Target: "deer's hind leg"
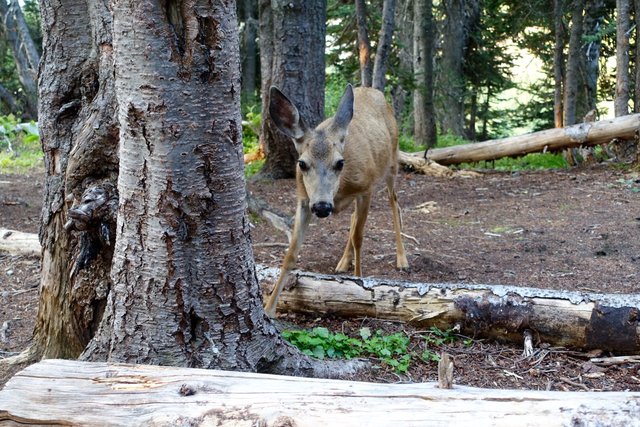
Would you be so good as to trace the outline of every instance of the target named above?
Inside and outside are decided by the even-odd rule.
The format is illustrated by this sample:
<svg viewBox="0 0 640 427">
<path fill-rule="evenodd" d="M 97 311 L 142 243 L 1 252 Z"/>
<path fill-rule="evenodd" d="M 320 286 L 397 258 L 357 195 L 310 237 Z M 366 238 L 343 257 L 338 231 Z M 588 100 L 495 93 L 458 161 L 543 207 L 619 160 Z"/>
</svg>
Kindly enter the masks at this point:
<svg viewBox="0 0 640 427">
<path fill-rule="evenodd" d="M 409 267 L 401 234 L 402 230 L 402 214 L 397 200 L 397 196 L 395 190 L 395 173 L 391 173 L 386 179 L 386 182 L 390 206 L 392 211 L 393 221 L 396 243 L 397 268 L 403 270 Z"/>
<path fill-rule="evenodd" d="M 348 272 L 353 262 L 354 267 L 354 275 L 358 276 L 362 276 L 361 263 L 361 250 L 364 233 L 364 228 L 368 214 L 371 200 L 371 193 L 367 193 L 356 197 L 355 209 L 351 217 L 351 223 L 349 236 L 343 256 L 338 264 L 336 268 L 336 272 L 341 273 Z"/>
</svg>

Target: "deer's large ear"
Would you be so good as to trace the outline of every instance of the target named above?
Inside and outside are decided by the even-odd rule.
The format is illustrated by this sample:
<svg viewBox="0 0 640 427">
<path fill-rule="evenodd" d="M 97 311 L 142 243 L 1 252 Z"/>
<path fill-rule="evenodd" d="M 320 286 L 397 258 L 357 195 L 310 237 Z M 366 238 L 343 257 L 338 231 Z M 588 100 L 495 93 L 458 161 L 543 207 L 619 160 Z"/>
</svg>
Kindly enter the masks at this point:
<svg viewBox="0 0 640 427">
<path fill-rule="evenodd" d="M 270 97 L 269 112 L 273 121 L 280 130 L 287 135 L 297 140 L 303 137 L 306 130 L 306 126 L 301 118 L 297 109 L 293 104 L 279 89 L 274 86 L 270 87 Z"/>
<path fill-rule="evenodd" d="M 354 98 L 353 88 L 350 83 L 348 84 L 343 95 L 341 99 L 336 113 L 334 117 L 334 125 L 339 129 L 346 132 L 347 129 L 353 116 Z"/>
</svg>

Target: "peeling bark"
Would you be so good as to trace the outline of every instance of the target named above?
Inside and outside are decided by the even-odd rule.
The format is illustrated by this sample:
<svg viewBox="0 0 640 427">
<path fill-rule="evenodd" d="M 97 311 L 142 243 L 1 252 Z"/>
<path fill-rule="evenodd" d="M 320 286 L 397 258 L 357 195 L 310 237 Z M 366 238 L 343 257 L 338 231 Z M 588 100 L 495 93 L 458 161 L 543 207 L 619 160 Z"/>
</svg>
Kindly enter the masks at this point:
<svg viewBox="0 0 640 427">
<path fill-rule="evenodd" d="M 602 294 L 548 290 L 511 286 L 492 285 L 414 283 L 368 278 L 323 275 L 303 272 L 295 272 L 289 276 L 289 289 L 282 292 L 278 308 L 280 312 L 294 312 L 343 317 L 369 317 L 407 322 L 424 327 L 436 326 L 442 329 L 460 328 L 461 333 L 479 338 L 486 338 L 522 345 L 524 331 L 532 330 L 535 342 L 587 350 L 598 349 L 619 354 L 637 354 L 640 350 L 640 296 L 628 294 Z M 277 269 L 267 269 L 259 273 L 263 281 L 277 277 Z"/>
</svg>

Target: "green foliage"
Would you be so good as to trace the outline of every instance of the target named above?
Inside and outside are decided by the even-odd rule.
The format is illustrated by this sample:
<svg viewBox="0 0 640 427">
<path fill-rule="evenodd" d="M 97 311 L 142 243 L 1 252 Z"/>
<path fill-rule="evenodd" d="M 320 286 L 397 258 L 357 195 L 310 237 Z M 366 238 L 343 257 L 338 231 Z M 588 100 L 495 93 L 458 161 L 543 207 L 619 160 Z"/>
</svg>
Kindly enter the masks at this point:
<svg viewBox="0 0 640 427">
<path fill-rule="evenodd" d="M 330 117 L 334 115 L 337 109 L 340 100 L 348 83 L 342 74 L 332 72 L 334 73 L 328 73 L 326 77 L 325 96 L 325 117 Z"/>
<path fill-rule="evenodd" d="M 330 358 L 340 358 L 349 359 L 362 355 L 363 342 L 357 339 L 351 338 L 342 333 L 332 333 L 327 328 L 321 327 L 316 327 L 309 331 L 305 330 L 286 330 L 282 332 L 283 337 L 302 351 L 306 355 L 315 357 L 319 359 Z"/>
<path fill-rule="evenodd" d="M 20 172 L 41 165 L 43 160 L 43 154 L 41 149 L 39 135 L 37 126 L 35 122 L 21 123 L 12 115 L 0 116 L 0 166 L 3 171 L 12 172 Z"/>
<path fill-rule="evenodd" d="M 504 158 L 493 161 L 483 161 L 471 164 L 465 163 L 457 166 L 462 169 L 474 168 L 487 169 L 492 169 L 500 171 L 540 170 L 549 169 L 563 169 L 569 166 L 561 154 L 555 153 L 531 153 L 524 156 L 516 158 Z"/>
<path fill-rule="evenodd" d="M 414 359 L 420 359 L 426 362 L 438 361 L 439 357 L 435 352 L 426 347 L 420 355 L 410 349 L 411 338 L 402 332 L 387 334 L 380 330 L 373 332 L 367 327 L 361 328 L 358 332 L 359 337 L 350 337 L 343 333 L 334 333 L 323 327 L 317 327 L 310 330 L 285 330 L 282 334 L 284 338 L 307 355 L 321 359 L 327 358 L 338 359 L 350 359 L 355 357 L 366 356 L 380 359 L 382 363 L 392 368 L 399 373 L 406 373 Z M 424 337 L 425 347 L 431 346 L 440 346 L 452 343 L 457 338 L 452 331 L 443 331 L 433 326 Z"/>
<path fill-rule="evenodd" d="M 259 138 L 262 118 L 260 110 L 261 106 L 258 104 L 254 104 L 254 105 L 247 107 L 247 111 L 243 120 L 242 119 L 243 139 L 243 150 L 245 154 L 257 150 L 259 145 Z"/>
</svg>

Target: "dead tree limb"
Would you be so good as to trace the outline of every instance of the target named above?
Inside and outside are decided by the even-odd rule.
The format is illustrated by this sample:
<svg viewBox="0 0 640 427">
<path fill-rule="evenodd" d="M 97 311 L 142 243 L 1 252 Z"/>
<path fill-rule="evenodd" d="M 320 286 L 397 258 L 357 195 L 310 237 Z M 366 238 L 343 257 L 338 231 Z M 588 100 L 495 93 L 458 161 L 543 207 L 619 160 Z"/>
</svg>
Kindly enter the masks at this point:
<svg viewBox="0 0 640 427">
<path fill-rule="evenodd" d="M 536 152 L 553 151 L 582 146 L 593 146 L 610 142 L 616 139 L 625 140 L 634 138 L 636 133 L 640 128 L 640 114 L 634 114 L 593 122 L 583 123 L 563 128 L 556 128 L 507 138 L 442 148 L 428 149 L 427 158 L 442 165 L 448 165 L 498 159 L 504 157 L 514 157 Z M 424 152 L 410 153 L 412 157 L 423 158 Z"/>
<path fill-rule="evenodd" d="M 84 426 L 149 425 L 159 426 L 192 425 L 236 426 L 243 425 L 282 426 L 286 425 L 307 426 L 347 425 L 379 426 L 506 425 L 583 425 L 638 426 L 640 417 L 640 392 L 614 392 L 598 393 L 484 389 L 456 385 L 451 389 L 438 388 L 436 383 L 406 384 L 386 384 L 302 378 L 214 370 L 83 362 L 64 360 L 44 360 L 17 373 L 0 392 L 0 425 L 80 425 Z"/>
<path fill-rule="evenodd" d="M 0 252 L 7 252 L 16 255 L 40 256 L 41 252 L 41 249 L 37 234 L 19 232 L 18 231 L 0 228 Z"/>
</svg>

